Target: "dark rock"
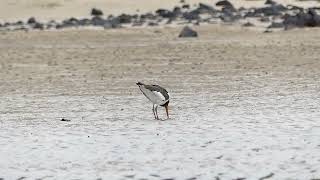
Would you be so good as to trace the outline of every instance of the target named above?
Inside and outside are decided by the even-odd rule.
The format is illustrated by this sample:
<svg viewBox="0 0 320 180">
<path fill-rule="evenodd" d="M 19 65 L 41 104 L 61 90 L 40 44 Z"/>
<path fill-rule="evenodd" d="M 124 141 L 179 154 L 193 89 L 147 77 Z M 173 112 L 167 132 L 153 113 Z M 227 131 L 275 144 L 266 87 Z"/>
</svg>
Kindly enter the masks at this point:
<svg viewBox="0 0 320 180">
<path fill-rule="evenodd" d="M 169 10 L 163 9 L 158 9 L 157 11 L 156 9 L 156 14 L 164 18 L 174 18 L 175 16 L 175 14 Z"/>
<path fill-rule="evenodd" d="M 149 21 L 148 26 L 158 26 L 159 24 L 155 22 L 150 22 Z"/>
<path fill-rule="evenodd" d="M 242 25 L 245 27 L 251 27 L 256 26 L 250 22 L 248 22 Z"/>
<path fill-rule="evenodd" d="M 240 19 L 241 17 L 242 16 L 236 13 L 234 13 L 233 9 L 227 8 L 222 8 L 222 13 L 219 17 L 222 21 L 227 22 L 233 22 Z"/>
<path fill-rule="evenodd" d="M 131 19 L 138 19 L 139 17 L 139 15 L 137 14 L 133 14 L 132 16 L 131 14 Z"/>
<path fill-rule="evenodd" d="M 82 26 L 86 26 L 91 25 L 91 20 L 86 18 L 82 19 L 81 18 L 78 22 L 79 25 Z"/>
<path fill-rule="evenodd" d="M 156 19 L 156 16 L 154 14 L 150 13 L 148 13 L 140 15 L 140 19 L 148 19 L 152 20 Z"/>
<path fill-rule="evenodd" d="M 28 19 L 27 23 L 30 24 L 35 24 L 37 22 L 35 18 L 33 17 L 32 17 Z"/>
<path fill-rule="evenodd" d="M 272 22 L 271 25 L 268 26 L 268 28 L 284 28 L 284 24 L 281 22 Z"/>
<path fill-rule="evenodd" d="M 265 4 L 272 5 L 278 4 L 275 2 L 276 1 L 271 0 L 266 0 Z"/>
<path fill-rule="evenodd" d="M 198 9 L 199 13 L 207 13 L 212 14 L 217 12 L 217 10 L 216 10 L 211 6 L 203 3 L 199 3 L 199 5 Z"/>
<path fill-rule="evenodd" d="M 34 29 L 43 30 L 44 30 L 44 24 L 38 22 L 34 24 L 33 27 Z"/>
<path fill-rule="evenodd" d="M 94 8 L 92 8 L 91 13 L 92 16 L 102 16 L 103 14 L 102 10 Z"/>
<path fill-rule="evenodd" d="M 234 22 L 238 19 L 236 17 L 232 15 L 223 14 L 218 17 L 224 22 L 229 23 Z"/>
<path fill-rule="evenodd" d="M 189 4 L 185 4 L 181 7 L 184 9 L 190 9 L 190 5 Z"/>
<path fill-rule="evenodd" d="M 25 24 L 21 21 L 18 21 L 14 24 L 17 25 L 22 25 Z"/>
<path fill-rule="evenodd" d="M 118 16 L 119 22 L 124 24 L 128 23 L 132 23 L 131 22 L 132 17 L 130 15 L 124 14 L 122 14 Z"/>
<path fill-rule="evenodd" d="M 227 0 L 221 0 L 223 1 L 218 1 L 216 4 L 216 6 L 229 7 L 227 6 L 232 7 L 233 7 L 232 3 L 231 3 Z"/>
<path fill-rule="evenodd" d="M 188 178 L 185 180 L 197 180 L 197 178 L 195 177 L 190 177 L 192 178 Z"/>
<path fill-rule="evenodd" d="M 244 18 L 249 18 L 247 17 L 254 18 L 261 17 L 262 15 L 262 13 L 259 14 L 259 12 L 258 14 L 256 8 L 252 8 L 248 10 L 249 11 L 245 13 Z"/>
<path fill-rule="evenodd" d="M 57 29 L 61 29 L 65 27 L 61 24 L 56 24 L 55 27 Z"/>
<path fill-rule="evenodd" d="M 80 25 L 79 24 L 79 20 L 75 18 L 72 17 L 72 18 L 67 19 L 62 22 L 64 27 L 72 27 Z"/>
<path fill-rule="evenodd" d="M 103 29 L 117 28 L 121 28 L 121 24 L 119 19 L 117 16 L 116 18 L 108 19 L 103 26 L 105 28 Z"/>
<path fill-rule="evenodd" d="M 270 18 L 268 16 L 264 16 L 259 19 L 261 22 L 270 22 Z"/>
<path fill-rule="evenodd" d="M 99 16 L 94 16 L 91 20 L 91 24 L 95 26 L 104 26 L 106 22 L 106 20 Z"/>
<path fill-rule="evenodd" d="M 173 18 L 169 18 L 166 23 L 167 24 L 171 24 L 173 22 Z"/>
<path fill-rule="evenodd" d="M 192 11 L 183 13 L 183 15 L 182 15 L 184 19 L 191 21 L 194 20 L 198 20 L 200 18 L 199 11 L 195 10 Z"/>
<path fill-rule="evenodd" d="M 175 6 L 173 10 L 173 13 L 177 15 L 183 14 L 182 13 L 182 11 L 180 7 L 176 6 Z"/>
<path fill-rule="evenodd" d="M 20 177 L 16 180 L 21 180 L 26 179 L 26 177 Z"/>
<path fill-rule="evenodd" d="M 291 11 L 298 11 L 299 12 L 304 10 L 304 8 L 297 6 L 291 5 L 287 5 L 287 7 L 286 8 Z"/>
<path fill-rule="evenodd" d="M 141 21 L 134 21 L 132 24 L 132 26 L 136 27 L 137 26 L 142 26 L 143 25 L 145 21 L 139 20 Z"/>
<path fill-rule="evenodd" d="M 320 25 L 320 17 L 317 13 L 315 9 L 310 8 L 309 10 L 308 8 L 308 14 L 312 16 L 312 20 L 306 24 L 308 25 L 306 26 L 313 27 L 319 27 Z"/>
<path fill-rule="evenodd" d="M 185 0 L 180 0 L 180 3 L 185 3 Z"/>
<path fill-rule="evenodd" d="M 307 13 L 306 13 L 302 11 L 297 14 L 292 16 L 292 15 L 287 14 L 283 16 L 283 22 L 285 29 L 286 30 L 297 27 L 299 28 L 304 27 L 319 27 L 320 25 L 320 16 L 312 9 L 308 9 Z"/>
<path fill-rule="evenodd" d="M 182 37 L 198 37 L 198 33 L 189 27 L 187 26 L 185 26 L 182 30 L 179 35 L 180 39 Z"/>
<path fill-rule="evenodd" d="M 277 5 L 272 5 L 267 7 L 257 8 L 255 11 L 255 13 L 260 14 L 264 14 L 266 16 L 278 16 L 282 14 L 282 12 L 286 11 L 287 9 L 287 8 L 280 4 L 275 4 Z"/>
<path fill-rule="evenodd" d="M 7 27 L 11 26 L 11 23 L 7 22 L 5 22 L 3 26 L 3 27 Z"/>
<path fill-rule="evenodd" d="M 62 117 L 61 121 L 66 121 L 67 122 L 71 121 L 71 120 L 63 118 Z"/>
<path fill-rule="evenodd" d="M 268 179 L 274 176 L 274 173 L 271 173 L 263 177 L 259 178 L 259 180 L 263 180 Z"/>
<path fill-rule="evenodd" d="M 232 4 L 227 0 L 223 0 L 218 2 L 217 1 L 216 6 L 221 6 L 223 11 L 226 11 L 235 12 L 236 10 Z"/>
</svg>

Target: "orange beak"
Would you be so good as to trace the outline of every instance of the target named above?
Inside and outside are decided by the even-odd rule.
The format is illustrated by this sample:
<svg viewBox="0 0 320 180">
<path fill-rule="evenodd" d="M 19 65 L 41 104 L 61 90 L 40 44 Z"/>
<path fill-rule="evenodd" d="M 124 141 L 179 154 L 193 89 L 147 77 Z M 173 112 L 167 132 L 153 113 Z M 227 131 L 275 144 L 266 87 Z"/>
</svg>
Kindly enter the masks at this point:
<svg viewBox="0 0 320 180">
<path fill-rule="evenodd" d="M 165 107 L 168 120 L 169 119 L 168 106 L 167 104 Z"/>
</svg>

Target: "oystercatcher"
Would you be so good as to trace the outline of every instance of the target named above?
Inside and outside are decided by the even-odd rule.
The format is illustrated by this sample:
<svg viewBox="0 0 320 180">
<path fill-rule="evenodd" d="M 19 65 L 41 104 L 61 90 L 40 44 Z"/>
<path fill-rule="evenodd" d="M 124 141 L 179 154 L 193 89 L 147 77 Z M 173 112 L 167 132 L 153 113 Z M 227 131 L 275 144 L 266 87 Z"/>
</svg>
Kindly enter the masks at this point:
<svg viewBox="0 0 320 180">
<path fill-rule="evenodd" d="M 138 85 L 141 91 L 153 104 L 153 109 L 152 109 L 155 119 L 159 120 L 157 109 L 159 105 L 165 107 L 167 116 L 168 119 L 169 117 L 168 109 L 169 99 L 170 99 L 169 94 L 166 89 L 158 85 L 147 85 L 140 82 L 135 83 Z"/>
</svg>

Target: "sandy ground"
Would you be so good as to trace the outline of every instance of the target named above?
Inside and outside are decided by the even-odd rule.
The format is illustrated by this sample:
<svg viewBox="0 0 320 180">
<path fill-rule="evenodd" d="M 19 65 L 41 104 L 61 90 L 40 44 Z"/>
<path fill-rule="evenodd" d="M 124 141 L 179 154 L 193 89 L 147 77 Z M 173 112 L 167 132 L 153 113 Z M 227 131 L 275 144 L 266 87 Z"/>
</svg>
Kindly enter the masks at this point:
<svg viewBox="0 0 320 180">
<path fill-rule="evenodd" d="M 167 8 L 171 9 L 177 5 L 181 5 L 180 0 L 130 0 L 0 0 L 0 22 L 23 20 L 27 20 L 29 17 L 33 16 L 42 21 L 55 20 L 60 20 L 72 17 L 89 17 L 91 8 L 95 7 L 103 10 L 106 15 L 113 14 L 117 15 L 123 13 L 128 13 L 132 14 L 141 13 L 152 12 L 160 8 Z M 265 0 L 230 0 L 237 8 L 242 7 L 259 7 L 264 5 Z M 304 0 L 300 1 L 294 0 L 275 0 L 275 1 L 286 5 L 290 4 L 308 7 L 320 6 L 319 2 L 315 0 Z M 206 3 L 213 6 L 219 0 L 185 0 L 185 2 L 191 5 L 197 4 L 200 2 Z"/>
<path fill-rule="evenodd" d="M 97 31 L 19 32 L 0 33 L 0 129 L 0 178 L 9 179 L 25 178 L 30 179 L 181 179 L 234 179 L 238 178 L 257 179 L 270 175 L 272 179 L 308 179 L 320 177 L 319 108 L 320 30 L 316 29 L 295 30 L 286 32 L 264 33 L 228 26 L 222 27 L 212 25 L 196 27 L 200 35 L 198 39 L 180 39 L 176 38 L 180 28 L 126 29 L 102 31 Z M 172 97 L 170 104 L 171 119 L 164 121 L 153 120 L 152 106 L 135 85 L 137 81 L 160 84 L 168 89 Z M 160 117 L 165 118 L 165 109 L 159 109 Z M 61 122 L 61 118 L 68 118 L 71 122 Z"/>
</svg>

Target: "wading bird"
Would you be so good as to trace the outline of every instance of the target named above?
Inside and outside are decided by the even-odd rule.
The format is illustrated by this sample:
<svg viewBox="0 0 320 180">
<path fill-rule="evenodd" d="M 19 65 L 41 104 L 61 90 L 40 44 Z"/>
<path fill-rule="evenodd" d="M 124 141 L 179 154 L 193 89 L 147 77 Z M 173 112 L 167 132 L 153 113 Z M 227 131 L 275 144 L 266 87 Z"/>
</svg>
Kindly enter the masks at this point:
<svg viewBox="0 0 320 180">
<path fill-rule="evenodd" d="M 170 99 L 169 94 L 166 89 L 165 89 L 158 85 L 147 85 L 140 82 L 136 83 L 139 87 L 142 93 L 153 103 L 153 107 L 152 109 L 155 119 L 159 120 L 157 109 L 159 105 L 165 107 L 167 116 L 168 119 L 169 117 L 168 109 L 169 99 Z"/>
</svg>

